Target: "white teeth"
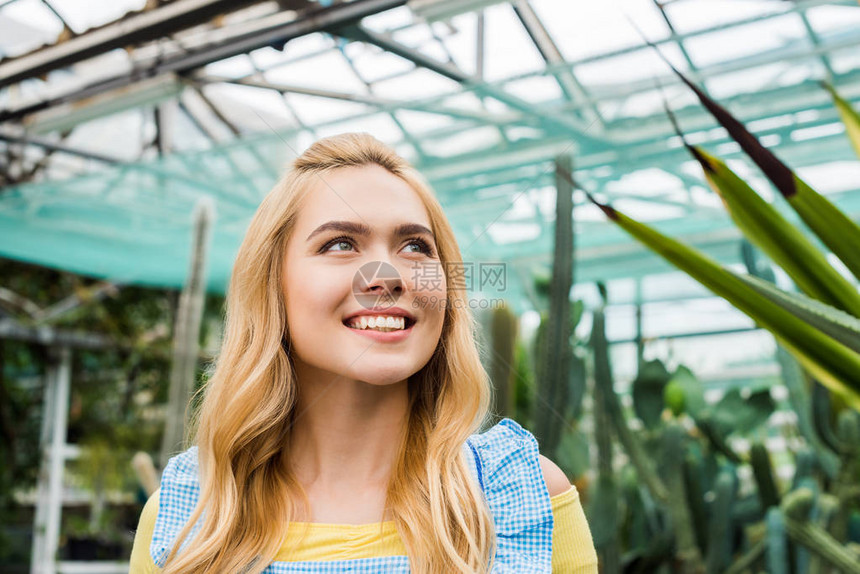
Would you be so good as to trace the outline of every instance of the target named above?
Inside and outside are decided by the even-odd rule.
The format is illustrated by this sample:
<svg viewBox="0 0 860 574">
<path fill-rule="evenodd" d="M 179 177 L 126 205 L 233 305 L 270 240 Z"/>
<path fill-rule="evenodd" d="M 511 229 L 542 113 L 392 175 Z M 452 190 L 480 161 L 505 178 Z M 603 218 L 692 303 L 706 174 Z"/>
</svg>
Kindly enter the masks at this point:
<svg viewBox="0 0 860 574">
<path fill-rule="evenodd" d="M 348 326 L 355 329 L 369 329 L 379 330 L 383 332 L 393 330 L 400 330 L 405 329 L 405 317 L 383 316 L 361 316 L 350 321 Z"/>
</svg>

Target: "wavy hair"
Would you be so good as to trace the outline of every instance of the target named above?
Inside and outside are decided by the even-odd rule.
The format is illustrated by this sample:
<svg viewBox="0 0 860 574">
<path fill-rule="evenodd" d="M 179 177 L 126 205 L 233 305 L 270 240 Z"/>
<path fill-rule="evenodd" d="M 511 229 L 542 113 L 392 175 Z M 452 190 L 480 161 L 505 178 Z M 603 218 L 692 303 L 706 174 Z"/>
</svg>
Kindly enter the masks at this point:
<svg viewBox="0 0 860 574">
<path fill-rule="evenodd" d="M 465 289 L 445 263 L 462 261 L 459 247 L 444 212 L 423 178 L 393 150 L 367 134 L 345 134 L 319 140 L 300 156 L 263 201 L 252 220 L 236 260 L 228 291 L 225 334 L 213 374 L 202 390 L 203 399 L 195 418 L 200 474 L 200 499 L 169 554 L 163 574 L 230 572 L 260 573 L 274 558 L 285 539 L 289 524 L 306 516 L 309 501 L 290 468 L 287 448 L 297 395 L 297 380 L 288 355 L 289 335 L 281 286 L 283 254 L 305 196 L 315 179 L 334 169 L 377 164 L 406 182 L 418 194 L 428 213 L 449 287 L 440 341 L 426 365 L 408 379 L 409 411 L 407 427 L 387 490 L 387 502 L 415 574 L 488 572 L 495 549 L 495 533 L 487 502 L 473 477 L 462 448 L 467 437 L 478 431 L 488 415 L 490 388 L 475 341 L 476 323 L 467 305 Z M 192 527 L 205 512 L 205 518 L 192 536 Z M 179 552 L 182 541 L 193 537 L 193 541 Z"/>
</svg>

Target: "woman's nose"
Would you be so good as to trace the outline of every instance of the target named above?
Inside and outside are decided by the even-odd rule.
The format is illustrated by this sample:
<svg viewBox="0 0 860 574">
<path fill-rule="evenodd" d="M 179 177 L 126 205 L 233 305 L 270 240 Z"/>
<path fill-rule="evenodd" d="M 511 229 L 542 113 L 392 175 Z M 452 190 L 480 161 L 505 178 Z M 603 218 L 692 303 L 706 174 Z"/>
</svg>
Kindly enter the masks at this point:
<svg viewBox="0 0 860 574">
<path fill-rule="evenodd" d="M 404 291 L 404 282 L 398 269 L 388 262 L 382 261 L 372 261 L 362 265 L 355 274 L 353 281 L 353 292 L 357 300 L 363 305 L 373 307 L 382 305 L 391 306 Z"/>
</svg>

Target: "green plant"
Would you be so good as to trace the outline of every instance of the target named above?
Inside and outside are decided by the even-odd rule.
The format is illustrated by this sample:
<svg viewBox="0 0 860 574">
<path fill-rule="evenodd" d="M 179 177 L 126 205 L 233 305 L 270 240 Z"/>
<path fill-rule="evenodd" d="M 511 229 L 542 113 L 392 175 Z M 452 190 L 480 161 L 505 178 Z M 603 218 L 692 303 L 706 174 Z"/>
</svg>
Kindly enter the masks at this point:
<svg viewBox="0 0 860 574">
<path fill-rule="evenodd" d="M 490 377 L 494 390 L 494 414 L 502 418 L 515 416 L 515 360 L 517 329 L 517 316 L 505 305 L 492 310 L 491 319 L 491 337 L 492 353 L 490 359 Z"/>
<path fill-rule="evenodd" d="M 860 294 L 854 284 L 834 269 L 819 248 L 719 160 L 698 147 L 687 146 L 742 232 L 787 272 L 804 294 L 783 290 L 773 284 L 773 273 L 758 261 L 749 244 L 743 249 L 749 276 L 726 269 L 695 250 L 588 196 L 613 222 L 718 295 L 722 296 L 773 334 L 781 347 L 778 354 L 791 406 L 797 413 L 799 432 L 809 446 L 796 454 L 796 473 L 789 492 L 781 492 L 764 442 L 754 440 L 748 455 L 734 450 L 734 437 L 749 437 L 776 409 L 768 388 L 729 389 L 716 404 L 706 405 L 700 384 L 688 369 L 671 374 L 659 364 L 644 365 L 632 387 L 634 412 L 644 428 L 635 435 L 613 390 L 605 337 L 603 305 L 595 310 L 592 337 L 595 380 L 605 412 L 631 463 L 625 475 L 635 474 L 638 484 L 625 479 L 622 491 L 627 517 L 622 523 L 630 553 L 642 558 L 646 534 L 655 539 L 669 532 L 675 543 L 674 560 L 682 569 L 699 570 L 703 553 L 707 572 L 767 571 L 824 573 L 831 567 L 854 573 L 860 566 L 860 558 L 848 542 L 858 540 L 850 525 L 860 516 L 860 424 L 860 412 Z M 757 143 L 741 124 L 685 78 L 702 101 L 765 172 L 817 237 L 858 277 L 860 228 Z M 855 145 L 860 131 L 860 117 L 832 92 Z M 754 478 L 753 492 L 739 496 L 734 467 L 749 464 Z M 652 494 L 658 515 L 672 520 L 645 520 L 645 506 L 636 501 L 649 499 Z M 662 443 L 664 456 L 658 475 L 651 464 L 654 441 Z M 742 526 L 743 536 L 740 545 L 732 543 Z"/>
<path fill-rule="evenodd" d="M 549 311 L 543 332 L 539 332 L 537 375 L 538 396 L 540 400 L 535 403 L 535 413 L 533 418 L 535 434 L 545 452 L 554 453 L 558 446 L 564 421 L 557 420 L 564 416 L 570 396 L 570 372 L 573 354 L 570 344 L 573 327 L 570 320 L 571 312 L 570 292 L 572 287 L 574 266 L 573 255 L 574 232 L 573 227 L 573 187 L 560 175 L 557 180 L 556 217 L 552 274 L 549 289 Z M 557 171 L 569 173 L 571 169 L 570 156 L 562 156 L 556 159 Z"/>
<path fill-rule="evenodd" d="M 69 465 L 69 474 L 84 488 L 90 493 L 90 513 L 86 532 L 93 536 L 104 538 L 111 536 L 115 530 L 111 516 L 107 509 L 107 497 L 110 492 L 134 491 L 135 484 L 130 465 L 131 452 L 102 437 L 96 437 L 80 445 L 80 455 L 73 465 Z"/>
</svg>

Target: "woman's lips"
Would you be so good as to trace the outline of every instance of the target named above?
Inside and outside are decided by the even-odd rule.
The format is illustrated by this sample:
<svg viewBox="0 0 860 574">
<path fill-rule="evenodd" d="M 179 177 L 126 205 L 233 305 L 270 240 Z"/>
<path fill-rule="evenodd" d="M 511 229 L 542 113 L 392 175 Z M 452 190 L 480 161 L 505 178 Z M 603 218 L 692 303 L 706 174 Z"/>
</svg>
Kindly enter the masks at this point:
<svg viewBox="0 0 860 574">
<path fill-rule="evenodd" d="M 411 333 L 414 326 L 414 321 L 410 324 L 407 320 L 407 328 L 385 332 L 375 330 L 370 328 L 366 329 L 355 329 L 345 325 L 345 327 L 355 334 L 367 337 L 375 341 L 388 343 L 401 341 L 407 338 Z"/>
</svg>

